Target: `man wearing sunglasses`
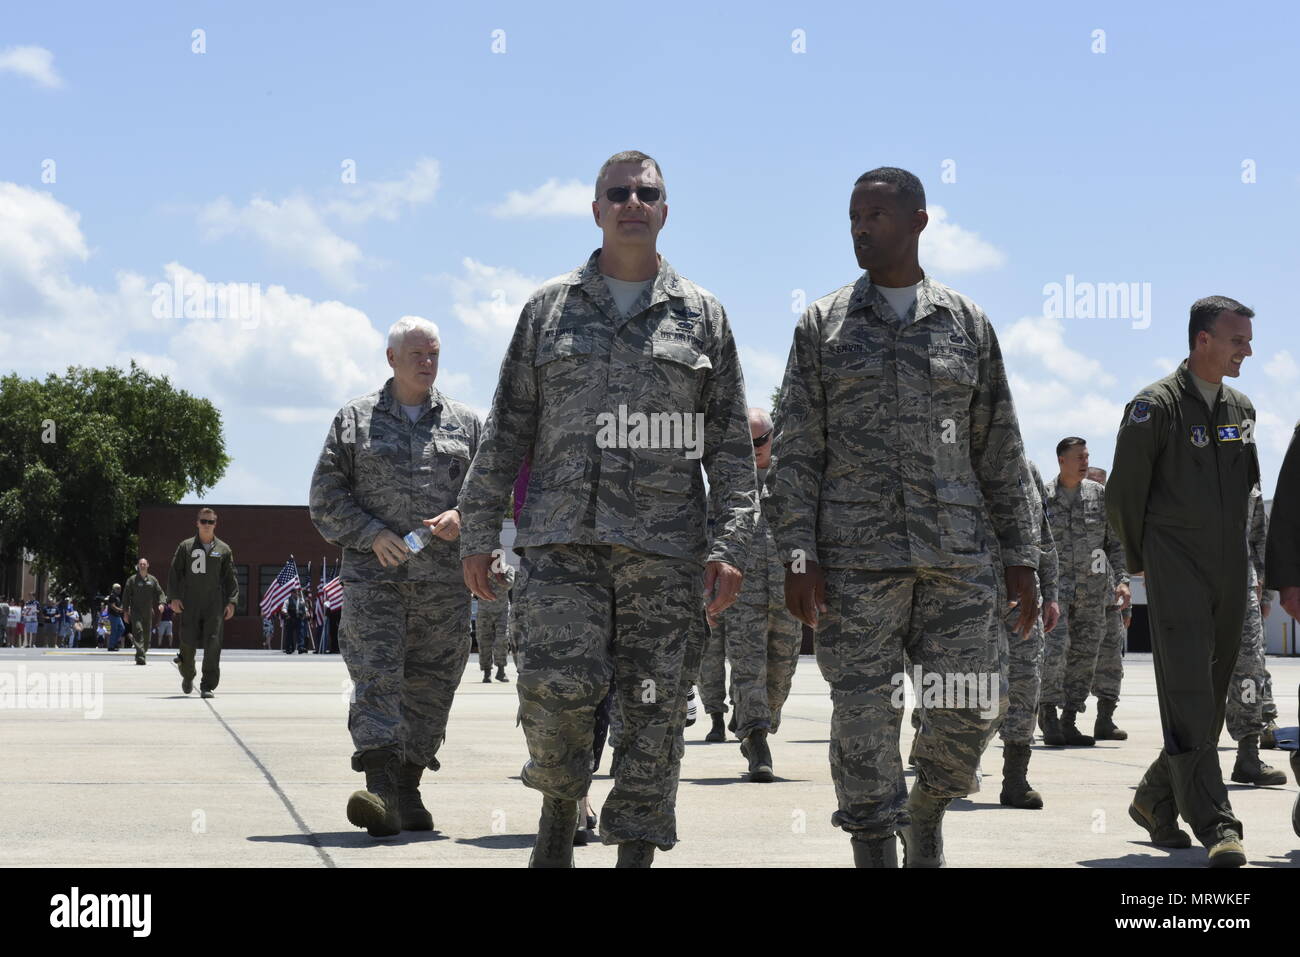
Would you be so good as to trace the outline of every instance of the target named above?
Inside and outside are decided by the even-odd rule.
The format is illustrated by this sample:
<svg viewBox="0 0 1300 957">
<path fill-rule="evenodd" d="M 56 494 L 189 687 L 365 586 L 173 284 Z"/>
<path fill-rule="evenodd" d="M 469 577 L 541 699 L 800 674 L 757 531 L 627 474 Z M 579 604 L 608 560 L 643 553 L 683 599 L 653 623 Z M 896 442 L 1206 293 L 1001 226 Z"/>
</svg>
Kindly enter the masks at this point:
<svg viewBox="0 0 1300 957">
<path fill-rule="evenodd" d="M 181 615 L 179 654 L 173 661 L 182 675 L 182 692 L 190 695 L 195 674 L 195 652 L 201 645 L 204 653 L 200 689 L 202 698 L 212 698 L 220 678 L 219 666 L 224 622 L 233 616 L 238 599 L 238 585 L 230 547 L 215 536 L 217 515 L 213 509 L 204 507 L 197 515 L 197 535 L 180 542 L 174 555 L 167 591 L 173 611 Z"/>
<path fill-rule="evenodd" d="M 1002 680 L 995 623 L 998 564 L 1004 565 L 1007 598 L 1019 602 L 1015 630 L 1023 640 L 1038 619 L 1035 573 L 1039 560 L 1038 528 L 1021 481 L 1022 442 L 996 337 L 986 315 L 970 300 L 926 275 L 918 263 L 918 241 L 928 221 L 921 181 L 903 169 L 879 168 L 858 177 L 847 210 L 861 278 L 810 305 L 797 325 L 780 395 L 769 516 L 786 565 L 785 596 L 792 615 L 817 630 L 817 662 L 832 691 L 830 762 L 839 806 L 831 821 L 850 833 L 857 866 L 898 867 L 895 834 L 902 834 L 906 867 L 943 866 L 942 819 L 948 803 L 967 794 L 997 713 L 997 702 L 945 695 L 942 707 L 927 707 L 915 747 L 916 781 L 908 794 L 899 749 L 904 658 L 950 688 L 960 675 Z"/>
<path fill-rule="evenodd" d="M 735 600 L 758 502 L 742 375 L 726 314 L 714 296 L 679 275 L 656 251 L 657 237 L 667 218 L 666 193 L 658 164 L 646 154 L 630 150 L 610 157 L 598 173 L 593 213 L 604 242 L 579 269 L 544 285 L 526 302 L 503 364 L 489 422 L 460 496 L 464 582 L 482 600 L 496 597 L 489 575 L 510 490 L 527 451 L 533 450 L 526 502 L 520 512 L 515 547 L 523 551 L 513 607 L 520 625 L 519 713 L 531 756 L 520 775 L 525 785 L 543 792 L 542 812 L 531 867 L 570 867 L 579 802 L 590 784 L 595 713 L 614 681 L 621 732 L 613 760 L 614 786 L 602 808 L 599 830 L 604 843 L 619 845 L 618 866 L 650 866 L 656 848 L 668 850 L 677 842 L 675 804 L 688 694 L 704 646 L 704 605 L 714 618 Z M 635 422 L 658 424 L 648 436 Z M 714 522 L 714 535 L 706 533 L 706 511 Z M 706 498 L 701 462 L 710 482 Z"/>
<path fill-rule="evenodd" d="M 788 696 L 799 655 L 801 636 L 800 623 L 789 614 L 784 600 L 784 569 L 762 510 L 741 569 L 744 575 L 740 594 L 734 607 L 722 616 L 715 631 L 731 668 L 731 695 L 734 707 L 732 730 L 741 742 L 741 753 L 748 761 L 749 781 L 759 783 L 773 782 L 775 775 L 768 737 L 779 730 L 782 706 Z M 767 500 L 766 480 L 772 460 L 771 441 L 774 429 L 770 415 L 760 407 L 748 409 L 761 502 Z"/>
</svg>

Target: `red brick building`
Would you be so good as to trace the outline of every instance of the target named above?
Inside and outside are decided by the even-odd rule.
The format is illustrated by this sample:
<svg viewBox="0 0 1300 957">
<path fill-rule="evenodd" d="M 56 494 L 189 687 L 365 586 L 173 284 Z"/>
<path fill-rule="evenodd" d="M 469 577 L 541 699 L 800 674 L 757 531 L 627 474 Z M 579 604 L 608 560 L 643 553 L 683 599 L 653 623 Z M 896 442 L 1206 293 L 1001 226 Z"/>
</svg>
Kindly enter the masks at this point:
<svg viewBox="0 0 1300 957">
<path fill-rule="evenodd" d="M 296 559 L 305 585 L 310 561 L 312 584 L 319 586 L 322 559 L 328 560 L 331 576 L 337 571 L 341 550 L 326 543 L 313 526 L 306 506 L 240 505 L 210 505 L 218 514 L 216 536 L 228 544 L 233 554 L 240 595 L 234 618 L 225 623 L 223 645 L 228 648 L 264 648 L 259 608 L 263 590 L 268 587 L 291 555 Z M 167 589 L 171 562 L 179 542 L 196 534 L 198 504 L 144 506 L 140 510 L 138 529 L 141 556 L 149 559 L 151 571 Z"/>
</svg>

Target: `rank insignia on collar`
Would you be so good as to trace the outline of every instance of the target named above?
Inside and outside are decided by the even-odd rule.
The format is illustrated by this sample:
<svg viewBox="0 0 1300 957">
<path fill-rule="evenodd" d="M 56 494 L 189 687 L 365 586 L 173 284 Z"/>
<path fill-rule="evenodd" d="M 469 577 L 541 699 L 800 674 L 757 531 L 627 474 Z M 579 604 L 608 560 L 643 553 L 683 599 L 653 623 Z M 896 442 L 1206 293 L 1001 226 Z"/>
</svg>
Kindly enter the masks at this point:
<svg viewBox="0 0 1300 957">
<path fill-rule="evenodd" d="M 1133 402 L 1129 416 L 1130 421 L 1136 424 L 1142 424 L 1149 420 L 1151 416 L 1151 402 L 1141 400 Z"/>
<path fill-rule="evenodd" d="M 1190 428 L 1190 439 L 1192 444 L 1198 448 L 1207 446 L 1209 442 L 1208 430 L 1206 426 L 1202 425 L 1197 425 Z"/>
</svg>

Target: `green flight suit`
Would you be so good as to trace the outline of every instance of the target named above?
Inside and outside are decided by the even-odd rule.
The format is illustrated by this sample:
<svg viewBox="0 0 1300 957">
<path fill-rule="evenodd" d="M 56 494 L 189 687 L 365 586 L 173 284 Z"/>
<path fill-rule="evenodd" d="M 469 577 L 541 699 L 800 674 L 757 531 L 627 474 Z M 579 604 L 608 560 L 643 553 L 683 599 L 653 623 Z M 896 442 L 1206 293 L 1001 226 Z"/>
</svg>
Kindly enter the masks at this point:
<svg viewBox="0 0 1300 957">
<path fill-rule="evenodd" d="M 168 589 L 172 599 L 178 599 L 183 603 L 179 643 L 180 670 L 182 678 L 192 680 L 195 676 L 195 653 L 200 644 L 204 652 L 200 691 L 214 691 L 219 683 L 219 666 L 225 607 L 238 603 L 238 586 L 230 547 L 217 537 L 206 548 L 196 536 L 180 542 L 173 559 Z"/>
<path fill-rule="evenodd" d="M 154 614 L 157 606 L 167 601 L 163 588 L 153 574 L 148 574 L 142 579 L 137 572 L 128 579 L 123 589 L 123 603 L 130 615 L 131 636 L 135 651 L 135 660 L 144 665 L 150 642 Z"/>
<path fill-rule="evenodd" d="M 1145 571 L 1152 645 L 1164 747 L 1139 784 L 1133 801 L 1165 825 L 1180 814 L 1205 846 L 1242 834 L 1242 825 L 1232 812 L 1215 747 L 1224 723 L 1227 690 L 1238 654 L 1246 605 L 1248 503 L 1259 474 L 1253 405 L 1245 395 L 1223 384 L 1212 408 L 1207 407 L 1184 362 L 1175 373 L 1145 388 L 1126 408 L 1117 440 L 1113 472 L 1105 490 L 1109 520 L 1124 546 L 1129 572 Z"/>
</svg>

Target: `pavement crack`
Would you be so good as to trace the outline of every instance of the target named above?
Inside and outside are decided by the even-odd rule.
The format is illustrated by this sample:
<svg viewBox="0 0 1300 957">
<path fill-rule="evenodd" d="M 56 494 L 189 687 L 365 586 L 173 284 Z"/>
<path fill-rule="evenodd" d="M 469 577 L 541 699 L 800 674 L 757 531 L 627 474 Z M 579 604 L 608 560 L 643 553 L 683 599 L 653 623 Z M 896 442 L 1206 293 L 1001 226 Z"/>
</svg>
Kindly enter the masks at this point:
<svg viewBox="0 0 1300 957">
<path fill-rule="evenodd" d="M 333 868 L 337 865 L 324 848 L 316 834 L 310 829 L 272 774 L 229 724 L 216 710 L 209 699 L 204 699 L 203 703 L 207 706 L 213 715 L 265 777 L 271 788 L 282 802 L 297 826 L 318 854 L 327 868 Z"/>
</svg>

